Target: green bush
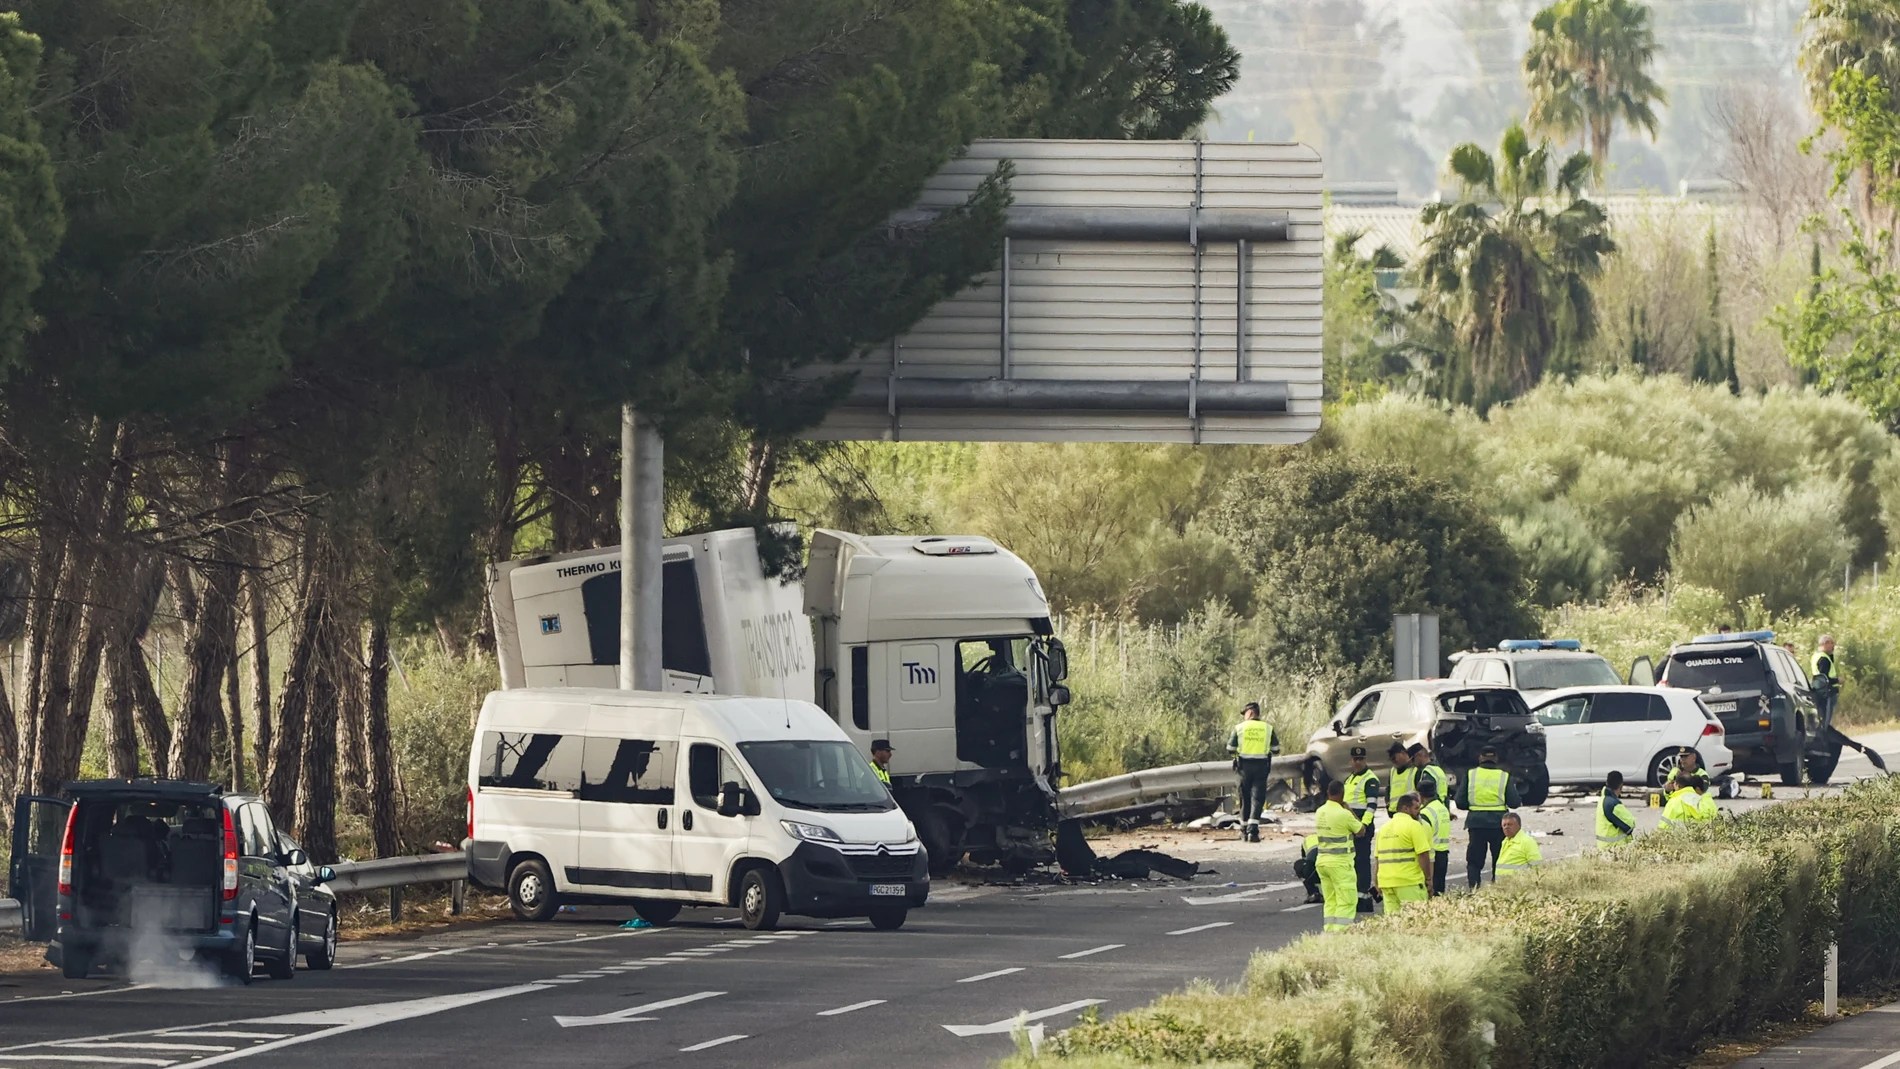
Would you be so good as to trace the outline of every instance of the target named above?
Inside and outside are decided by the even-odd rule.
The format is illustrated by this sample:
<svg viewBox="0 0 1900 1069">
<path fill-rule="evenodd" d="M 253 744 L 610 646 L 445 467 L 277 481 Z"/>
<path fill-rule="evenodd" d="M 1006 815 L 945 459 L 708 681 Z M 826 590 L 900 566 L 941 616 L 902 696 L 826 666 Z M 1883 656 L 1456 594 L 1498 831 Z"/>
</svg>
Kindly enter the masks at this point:
<svg viewBox="0 0 1900 1069">
<path fill-rule="evenodd" d="M 468 759 L 474 719 L 486 694 L 499 687 L 499 673 L 492 658 L 478 653 L 461 659 L 447 655 L 432 643 L 418 641 L 405 644 L 400 653 L 401 675 L 392 674 L 390 693 L 391 734 L 399 781 L 399 832 L 405 851 L 424 852 L 436 841 L 460 842 L 465 824 Z"/>
<path fill-rule="evenodd" d="M 1653 834 L 1620 851 L 1555 864 L 1476 895 L 1457 895 L 1361 925 L 1341 937 L 1314 935 L 1255 959 L 1239 987 L 1225 991 L 1205 985 L 1105 1021 L 1089 1021 L 1051 1039 L 1040 1056 L 1018 1056 L 1015 1067 L 1090 1065 L 1092 1058 L 1130 1058 L 1148 1066 L 1227 1062 L 1280 1069 L 1355 1069 L 1367 1065 L 1419 1069 L 1584 1069 L 1666 1064 L 1711 1038 L 1798 1013 L 1817 992 L 1827 945 L 1842 947 L 1842 991 L 1875 990 L 1900 974 L 1900 779 L 1858 783 L 1841 797 L 1793 802 L 1709 826 Z"/>
<path fill-rule="evenodd" d="M 1756 596 L 1772 614 L 1813 610 L 1836 590 L 1852 555 L 1852 542 L 1840 522 L 1837 503 L 1843 494 L 1838 486 L 1808 486 L 1772 495 L 1739 485 L 1717 492 L 1707 504 L 1692 510 L 1678 525 L 1669 552 L 1675 580 L 1719 590 L 1737 607 Z"/>
</svg>

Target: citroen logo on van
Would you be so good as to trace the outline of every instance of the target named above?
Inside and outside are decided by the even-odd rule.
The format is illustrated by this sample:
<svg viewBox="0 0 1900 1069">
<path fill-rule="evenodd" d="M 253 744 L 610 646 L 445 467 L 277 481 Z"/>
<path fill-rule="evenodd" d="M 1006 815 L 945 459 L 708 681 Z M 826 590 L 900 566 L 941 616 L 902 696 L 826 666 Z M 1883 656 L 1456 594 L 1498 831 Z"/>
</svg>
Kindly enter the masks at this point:
<svg viewBox="0 0 1900 1069">
<path fill-rule="evenodd" d="M 886 856 L 890 853 L 887 845 L 883 843 L 877 844 L 876 852 L 881 856 Z"/>
</svg>

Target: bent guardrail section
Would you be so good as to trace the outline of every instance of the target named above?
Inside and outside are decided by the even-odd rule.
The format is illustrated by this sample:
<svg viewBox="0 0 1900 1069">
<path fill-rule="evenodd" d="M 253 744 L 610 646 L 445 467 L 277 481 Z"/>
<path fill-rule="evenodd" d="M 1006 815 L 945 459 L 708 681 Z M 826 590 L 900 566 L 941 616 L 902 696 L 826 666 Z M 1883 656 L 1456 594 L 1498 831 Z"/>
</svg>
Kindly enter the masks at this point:
<svg viewBox="0 0 1900 1069">
<path fill-rule="evenodd" d="M 1059 791 L 1059 810 L 1064 819 L 1107 815 L 1170 802 L 1231 792 L 1236 788 L 1234 767 L 1231 760 L 1176 765 L 1140 771 L 1069 786 Z M 1297 792 L 1305 754 L 1273 758 L 1270 783 L 1283 783 Z"/>
</svg>

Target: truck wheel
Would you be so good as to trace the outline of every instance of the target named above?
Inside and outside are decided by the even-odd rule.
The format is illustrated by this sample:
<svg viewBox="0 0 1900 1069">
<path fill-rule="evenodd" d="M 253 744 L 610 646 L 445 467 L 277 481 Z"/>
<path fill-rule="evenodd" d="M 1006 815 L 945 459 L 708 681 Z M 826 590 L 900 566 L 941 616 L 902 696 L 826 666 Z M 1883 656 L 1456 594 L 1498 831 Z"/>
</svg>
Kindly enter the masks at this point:
<svg viewBox="0 0 1900 1069">
<path fill-rule="evenodd" d="M 92 958 L 89 953 L 82 952 L 70 947 L 62 947 L 61 965 L 64 978 L 72 979 L 85 979 L 92 970 Z"/>
<path fill-rule="evenodd" d="M 511 908 L 518 918 L 529 921 L 546 921 L 552 918 L 559 908 L 559 902 L 550 873 L 545 862 L 531 858 L 522 862 L 512 870 L 509 880 L 509 896 Z"/>
<path fill-rule="evenodd" d="M 668 924 L 678 916 L 682 908 L 682 904 L 678 902 L 643 900 L 633 902 L 633 911 L 642 919 L 655 926 Z"/>
<path fill-rule="evenodd" d="M 902 927 L 907 917 L 908 909 L 903 906 L 882 906 L 873 908 L 868 915 L 875 930 L 892 931 Z"/>
<path fill-rule="evenodd" d="M 1838 744 L 1825 754 L 1809 754 L 1807 761 L 1807 775 L 1809 783 L 1819 786 L 1827 785 L 1838 764 L 1840 757 L 1840 748 Z"/>
<path fill-rule="evenodd" d="M 765 865 L 748 869 L 742 879 L 739 894 L 742 921 L 747 929 L 757 931 L 769 931 L 776 927 L 783 908 L 784 890 L 775 872 Z"/>
<path fill-rule="evenodd" d="M 939 807 L 932 807 L 918 824 L 917 829 L 929 858 L 929 874 L 934 877 L 945 877 L 954 872 L 962 857 L 960 821 Z"/>
</svg>

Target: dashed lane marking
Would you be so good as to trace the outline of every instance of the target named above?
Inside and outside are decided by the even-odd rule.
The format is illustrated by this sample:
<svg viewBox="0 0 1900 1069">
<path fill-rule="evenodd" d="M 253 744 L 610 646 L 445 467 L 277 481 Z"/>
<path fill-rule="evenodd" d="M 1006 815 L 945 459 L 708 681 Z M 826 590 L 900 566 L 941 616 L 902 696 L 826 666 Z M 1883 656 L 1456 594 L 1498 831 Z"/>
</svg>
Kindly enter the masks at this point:
<svg viewBox="0 0 1900 1069">
<path fill-rule="evenodd" d="M 1085 950 L 1058 956 L 1059 960 L 1072 960 L 1090 956 L 1125 947 L 1127 944 L 1108 944 Z"/>
<path fill-rule="evenodd" d="M 845 1006 L 818 1012 L 817 1016 L 836 1016 L 879 1005 L 885 1004 L 887 1000 L 877 999 L 871 999 Z"/>
<path fill-rule="evenodd" d="M 1305 903 L 1285 908 L 1280 911 L 1286 913 L 1300 912 L 1312 909 L 1318 908 L 1321 903 Z"/>
<path fill-rule="evenodd" d="M 683 1053 L 694 1052 L 749 1038 L 746 1034 L 734 1034 L 678 1049 Z"/>
<path fill-rule="evenodd" d="M 1234 922 L 1212 922 L 1196 926 L 1167 932 L 1167 936 L 1181 936 L 1224 927 L 1231 926 Z"/>
<path fill-rule="evenodd" d="M 972 983 L 1000 977 L 1024 971 L 1023 967 L 1009 967 L 968 977 L 955 981 L 959 983 Z"/>
</svg>

